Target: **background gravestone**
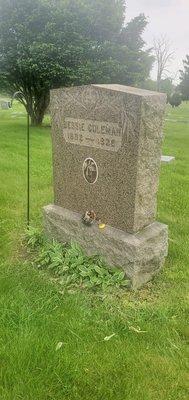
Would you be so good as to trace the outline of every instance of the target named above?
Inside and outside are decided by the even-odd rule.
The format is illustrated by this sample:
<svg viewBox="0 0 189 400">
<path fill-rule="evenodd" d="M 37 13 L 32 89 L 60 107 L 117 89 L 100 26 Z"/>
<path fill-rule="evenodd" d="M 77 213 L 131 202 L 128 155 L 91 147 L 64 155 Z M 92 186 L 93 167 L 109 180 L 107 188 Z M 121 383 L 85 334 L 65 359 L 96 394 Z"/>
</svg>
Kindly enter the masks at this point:
<svg viewBox="0 0 189 400">
<path fill-rule="evenodd" d="M 7 101 L 2 101 L 1 104 L 1 109 L 6 110 L 11 108 L 11 102 Z"/>
<path fill-rule="evenodd" d="M 81 244 L 89 254 L 101 253 L 111 265 L 120 265 L 132 280 L 136 288 L 148 280 L 159 270 L 167 253 L 167 226 L 155 222 L 157 193 L 161 158 L 162 126 L 163 117 L 166 101 L 166 96 L 158 93 L 119 85 L 91 85 L 87 86 L 53 90 L 51 94 L 51 101 L 53 144 L 54 183 L 55 205 L 46 207 L 44 211 L 45 215 L 45 224 L 47 233 L 61 241 L 65 241 L 73 239 Z M 82 216 L 88 210 L 93 210 L 99 219 L 107 225 L 103 232 L 99 231 L 97 223 L 91 229 L 82 224 Z"/>
</svg>

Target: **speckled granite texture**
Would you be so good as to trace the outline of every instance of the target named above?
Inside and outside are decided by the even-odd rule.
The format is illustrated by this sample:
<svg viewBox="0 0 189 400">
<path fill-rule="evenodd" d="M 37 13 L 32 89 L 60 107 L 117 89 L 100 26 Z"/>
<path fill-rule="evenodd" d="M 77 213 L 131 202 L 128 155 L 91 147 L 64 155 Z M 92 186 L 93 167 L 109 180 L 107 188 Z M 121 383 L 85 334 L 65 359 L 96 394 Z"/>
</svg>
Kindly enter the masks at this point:
<svg viewBox="0 0 189 400">
<path fill-rule="evenodd" d="M 153 223 L 138 233 L 134 234 L 130 234 L 108 226 L 103 230 L 99 230 L 98 225 L 95 224 L 90 227 L 85 226 L 81 221 L 81 215 L 54 205 L 50 205 L 44 208 L 44 221 L 45 231 L 48 236 L 57 240 L 63 243 L 68 242 L 72 240 L 80 244 L 88 255 L 101 254 L 110 266 L 120 266 L 131 280 L 133 289 L 138 289 L 158 273 L 162 266 L 167 253 L 168 243 L 168 237 L 167 226 L 156 222 Z"/>
<path fill-rule="evenodd" d="M 133 234 L 155 221 L 156 209 L 156 198 L 158 186 L 161 155 L 162 131 L 162 123 L 166 100 L 165 95 L 139 89 L 118 85 L 91 85 L 87 86 L 59 89 L 51 91 L 52 132 L 53 142 L 54 186 L 55 205 L 83 214 L 88 210 L 93 210 L 102 221 L 111 226 Z M 84 179 L 83 164 L 87 158 L 92 158 L 97 166 L 98 179 L 90 179 L 94 184 L 89 183 Z M 96 172 L 89 170 L 89 174 Z"/>
<path fill-rule="evenodd" d="M 44 221 L 46 234 L 62 242 L 73 240 L 79 243 L 84 249 L 88 255 L 98 254 L 103 256 L 109 265 L 121 266 L 131 280 L 134 289 L 140 287 L 154 276 L 161 268 L 167 254 L 168 244 L 168 234 L 166 226 L 155 221 L 156 209 L 156 198 L 157 194 L 161 159 L 162 125 L 166 99 L 165 95 L 154 92 L 118 85 L 91 85 L 55 90 L 51 91 L 52 136 L 53 142 L 54 194 L 56 204 L 44 207 Z M 86 212 L 92 210 L 96 213 L 97 218 L 106 224 L 106 228 L 100 231 L 96 222 L 92 227 L 86 227 L 82 222 L 82 217 Z"/>
</svg>

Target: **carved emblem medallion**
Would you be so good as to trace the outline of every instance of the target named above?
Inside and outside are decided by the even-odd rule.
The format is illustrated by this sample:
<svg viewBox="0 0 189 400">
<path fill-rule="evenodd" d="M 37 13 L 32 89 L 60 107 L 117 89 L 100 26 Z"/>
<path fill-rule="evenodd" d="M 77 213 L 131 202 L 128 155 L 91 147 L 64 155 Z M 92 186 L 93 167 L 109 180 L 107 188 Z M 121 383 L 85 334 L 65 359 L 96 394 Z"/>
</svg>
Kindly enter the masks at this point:
<svg viewBox="0 0 189 400">
<path fill-rule="evenodd" d="M 90 184 L 95 184 L 98 178 L 98 167 L 95 161 L 91 158 L 86 158 L 83 164 L 83 175 L 85 180 Z"/>
</svg>

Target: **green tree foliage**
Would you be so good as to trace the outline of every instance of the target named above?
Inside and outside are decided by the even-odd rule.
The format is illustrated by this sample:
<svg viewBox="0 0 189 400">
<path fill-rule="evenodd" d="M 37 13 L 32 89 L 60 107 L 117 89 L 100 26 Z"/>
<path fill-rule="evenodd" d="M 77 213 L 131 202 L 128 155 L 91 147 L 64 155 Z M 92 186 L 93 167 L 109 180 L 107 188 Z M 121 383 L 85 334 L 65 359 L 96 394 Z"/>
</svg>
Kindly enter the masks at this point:
<svg viewBox="0 0 189 400">
<path fill-rule="evenodd" d="M 122 52 L 123 60 L 123 64 L 125 63 L 123 70 L 123 74 L 121 77 L 121 82 L 132 85 L 139 86 L 148 78 L 152 65 L 154 61 L 154 57 L 150 54 L 152 49 L 144 50 L 145 43 L 142 37 L 142 35 L 148 23 L 146 18 L 144 14 L 140 14 L 140 15 L 132 19 L 127 25 L 122 27 L 119 37 L 119 42 L 123 47 Z"/>
<path fill-rule="evenodd" d="M 176 88 L 175 87 L 172 82 L 172 80 L 171 78 L 167 78 L 162 80 L 161 80 L 160 84 L 162 93 L 166 93 L 168 97 L 172 95 L 175 91 Z M 147 80 L 143 82 L 140 86 L 141 88 L 146 89 L 152 91 L 157 91 L 157 82 L 151 79 L 147 79 Z"/>
<path fill-rule="evenodd" d="M 156 81 L 155 81 L 151 79 L 148 79 L 146 80 L 140 84 L 140 88 L 152 91 L 157 91 L 157 85 Z"/>
<path fill-rule="evenodd" d="M 173 95 L 168 96 L 168 101 L 170 105 L 174 108 L 174 107 L 178 107 L 182 102 L 182 97 L 180 93 L 176 92 L 172 94 Z"/>
<path fill-rule="evenodd" d="M 180 70 L 180 83 L 179 88 L 182 94 L 182 99 L 188 101 L 189 99 L 189 55 L 186 55 L 186 59 L 183 62 L 184 71 Z"/>
<path fill-rule="evenodd" d="M 120 0 L 0 0 L 0 82 L 12 93 L 18 90 L 22 91 L 27 101 L 21 100 L 29 113 L 33 125 L 40 125 L 43 119 L 44 113 L 49 103 L 49 90 L 56 87 L 94 83 L 107 83 L 114 82 L 132 85 L 137 85 L 148 77 L 153 60 L 149 51 L 143 51 L 144 43 L 141 37 L 147 23 L 145 16 L 140 15 L 124 26 L 125 10 L 125 0 Z"/>
<path fill-rule="evenodd" d="M 162 93 L 166 93 L 169 96 L 171 96 L 174 92 L 175 91 L 175 87 L 172 82 L 172 79 L 171 78 L 167 78 L 162 80 L 161 79 L 160 88 L 161 86 L 161 91 Z"/>
</svg>

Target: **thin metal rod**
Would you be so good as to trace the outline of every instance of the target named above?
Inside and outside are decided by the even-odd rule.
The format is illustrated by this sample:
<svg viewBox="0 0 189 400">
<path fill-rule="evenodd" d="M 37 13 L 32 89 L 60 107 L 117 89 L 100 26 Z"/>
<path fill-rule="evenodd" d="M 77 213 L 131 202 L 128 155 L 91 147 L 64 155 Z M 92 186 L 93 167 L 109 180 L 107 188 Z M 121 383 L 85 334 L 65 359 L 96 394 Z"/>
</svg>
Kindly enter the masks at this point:
<svg viewBox="0 0 189 400">
<path fill-rule="evenodd" d="M 30 221 L 30 118 L 28 112 L 27 114 L 27 226 L 29 229 Z"/>
</svg>

